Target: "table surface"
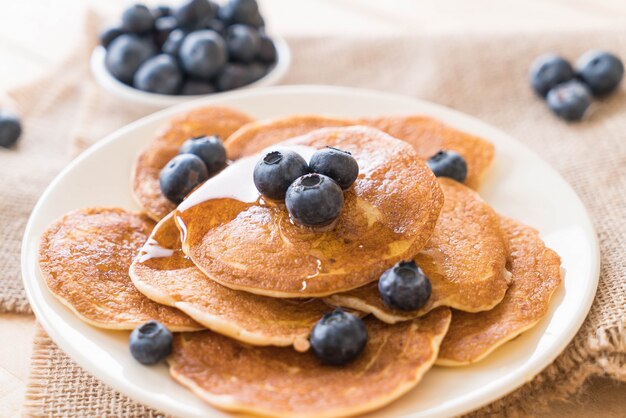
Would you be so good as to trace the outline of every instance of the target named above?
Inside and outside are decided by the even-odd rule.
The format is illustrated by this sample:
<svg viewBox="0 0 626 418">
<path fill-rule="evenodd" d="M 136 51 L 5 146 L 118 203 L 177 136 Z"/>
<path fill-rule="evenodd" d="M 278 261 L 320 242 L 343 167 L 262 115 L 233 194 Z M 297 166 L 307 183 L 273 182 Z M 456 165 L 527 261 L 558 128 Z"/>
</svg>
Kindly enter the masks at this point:
<svg viewBox="0 0 626 418">
<path fill-rule="evenodd" d="M 3 3 L 0 17 L 0 92 L 25 83 L 43 74 L 69 52 L 72 47 L 75 33 L 80 33 L 81 17 L 87 2 L 80 0 L 24 0 Z M 396 0 L 392 9 L 375 0 L 301 0 L 297 2 L 286 0 L 261 0 L 264 13 L 275 31 L 284 35 L 306 31 L 313 33 L 356 35 L 363 26 L 375 27 L 380 31 L 410 30 L 419 17 L 413 13 L 412 0 Z M 35 330 L 35 320 L 32 316 L 1 314 L 0 319 L 0 341 L 11 341 L 11 344 L 0 344 L 0 417 L 13 417 L 19 415 L 28 376 L 32 342 Z M 598 378 L 592 380 L 578 397 L 568 402 L 554 402 L 547 413 L 541 415 L 547 417 L 621 417 L 626 409 L 626 385 Z M 604 12 L 616 10 L 616 24 L 623 24 L 624 9 L 620 0 L 606 1 L 601 5 Z M 585 13 L 599 4 L 596 0 L 572 0 L 571 14 Z M 516 7 L 532 7 L 533 1 L 510 0 L 504 13 L 515 13 Z M 97 8 L 119 9 L 128 2 L 120 0 L 110 0 L 98 3 Z M 538 19 L 534 27 L 554 24 L 548 19 Z M 423 29 L 437 19 L 425 19 L 419 23 Z M 448 24 L 463 25 L 465 20 L 458 20 Z M 441 30 L 446 28 L 432 25 L 431 30 Z M 457 2 L 454 7 L 465 7 L 466 3 Z M 589 14 L 589 25 L 593 24 L 594 16 Z M 507 25 L 505 30 L 516 30 L 515 26 Z M 294 19 L 293 16 L 307 16 L 307 19 Z M 566 0 L 552 0 L 554 4 Z M 452 5 L 452 1 L 444 0 L 447 4 Z"/>
</svg>

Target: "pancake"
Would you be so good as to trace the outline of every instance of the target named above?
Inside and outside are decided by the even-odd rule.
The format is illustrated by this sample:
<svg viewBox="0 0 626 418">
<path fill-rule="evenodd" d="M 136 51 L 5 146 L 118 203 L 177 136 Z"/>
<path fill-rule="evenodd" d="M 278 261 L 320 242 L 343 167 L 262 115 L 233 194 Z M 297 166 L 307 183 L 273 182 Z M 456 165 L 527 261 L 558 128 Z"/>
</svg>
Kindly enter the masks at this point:
<svg viewBox="0 0 626 418">
<path fill-rule="evenodd" d="M 178 308 L 209 329 L 243 342 L 255 345 L 293 346 L 300 351 L 306 351 L 309 347 L 308 336 L 315 323 L 331 308 L 319 299 L 311 299 L 304 301 L 271 298 L 229 289 L 208 278 L 187 259 L 182 252 L 179 232 L 174 221 L 172 213 L 160 221 L 130 268 L 130 274 L 134 284 L 145 295 L 156 302 Z"/>
<path fill-rule="evenodd" d="M 395 137 L 408 142 L 415 148 L 420 157 L 426 160 L 442 149 L 458 151 L 468 163 L 468 175 L 465 182 L 467 186 L 476 189 L 494 157 L 494 146 L 490 143 L 479 137 L 462 132 L 447 126 L 436 119 L 425 116 L 415 115 L 411 116 L 392 116 L 361 119 L 359 123 L 377 128 Z"/>
<path fill-rule="evenodd" d="M 175 335 L 173 352 L 168 360 L 172 377 L 215 407 L 229 411 L 283 417 L 339 417 L 359 414 L 382 407 L 398 398 L 416 386 L 435 360 L 439 345 L 449 325 L 450 311 L 443 308 L 417 320 L 392 325 L 384 324 L 371 317 L 364 320 L 368 328 L 369 340 L 362 355 L 353 362 L 344 366 L 328 366 L 321 364 L 311 352 L 301 354 L 289 349 L 277 347 L 249 347 L 210 331 Z"/>
<path fill-rule="evenodd" d="M 237 159 L 249 155 L 255 154 L 268 147 L 291 138 L 299 136 L 320 128 L 348 126 L 355 125 L 354 121 L 335 118 L 317 115 L 293 115 L 287 117 L 258 121 L 247 124 L 236 131 L 226 140 L 225 145 L 232 159 Z"/>
<path fill-rule="evenodd" d="M 448 366 L 462 366 L 480 361 L 501 345 L 534 326 L 547 314 L 551 297 L 562 280 L 561 262 L 559 257 L 553 250 L 546 248 L 537 231 L 516 221 L 502 217 L 502 227 L 509 242 L 510 254 L 508 262 L 512 277 L 512 282 L 502 302 L 492 310 L 473 314 L 454 311 L 450 329 L 443 342 L 437 364 Z"/>
<path fill-rule="evenodd" d="M 189 138 L 204 135 L 217 135 L 224 140 L 243 125 L 251 121 L 250 117 L 240 112 L 228 108 L 218 107 L 205 107 L 194 110 L 172 119 L 163 131 L 146 145 L 137 158 L 133 172 L 132 185 L 134 195 L 136 199 L 150 217 L 157 221 L 175 209 L 175 204 L 170 201 L 162 194 L 159 183 L 159 175 L 162 168 L 177 154 L 182 143 Z"/>
<path fill-rule="evenodd" d="M 362 286 L 378 278 L 382 272 L 400 260 L 413 257 L 426 243 L 432 234 L 443 203 L 443 197 L 437 180 L 409 145 L 377 130 L 365 127 L 346 127 L 321 129 L 283 143 L 279 147 L 294 147 L 307 159 L 317 150 L 328 145 L 350 151 L 359 163 L 360 173 L 354 185 L 344 193 L 345 200 L 342 212 L 332 227 L 317 230 L 294 226 L 283 203 L 274 203 L 260 199 L 252 178 L 253 167 L 262 155 L 244 158 L 233 164 L 192 193 L 176 210 L 176 223 L 184 233 L 183 250 L 208 277 L 232 289 L 280 298 L 319 297 Z"/>
<path fill-rule="evenodd" d="M 427 245 L 415 258 L 416 264 L 422 268 L 431 281 L 432 293 L 426 305 L 417 311 L 403 311 L 391 309 L 385 305 L 379 294 L 377 282 L 349 292 L 330 296 L 327 300 L 330 304 L 348 307 L 371 313 L 385 322 L 393 323 L 418 317 L 439 306 L 447 306 L 470 312 L 477 312 L 491 309 L 502 301 L 508 286 L 509 274 L 505 268 L 507 249 L 500 226 L 499 216 L 482 200 L 478 194 L 467 187 L 451 179 L 438 178 L 445 198 L 444 205 L 433 235 Z"/>
<path fill-rule="evenodd" d="M 96 327 L 119 330 L 130 330 L 152 319 L 157 320 L 173 331 L 197 330 L 203 328 L 186 315 L 176 309 L 158 304 L 148 299 L 134 287 L 128 274 L 128 269 L 135 255 L 145 241 L 154 225 L 153 221 L 144 215 L 129 213 L 121 209 L 91 208 L 71 212 L 50 226 L 44 233 L 41 240 L 39 264 L 44 279 L 50 291 L 82 320 Z"/>
</svg>

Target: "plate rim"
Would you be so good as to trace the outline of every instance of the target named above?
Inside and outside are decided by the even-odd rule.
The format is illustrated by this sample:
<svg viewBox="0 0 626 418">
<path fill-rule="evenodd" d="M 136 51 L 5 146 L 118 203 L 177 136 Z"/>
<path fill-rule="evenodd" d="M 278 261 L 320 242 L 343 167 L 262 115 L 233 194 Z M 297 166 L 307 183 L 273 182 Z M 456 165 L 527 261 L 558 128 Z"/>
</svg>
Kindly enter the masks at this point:
<svg viewBox="0 0 626 418">
<path fill-rule="evenodd" d="M 29 280 L 36 281 L 35 277 L 30 278 L 28 274 L 28 238 L 32 233 L 33 225 L 47 198 L 57 184 L 77 165 L 120 137 L 141 127 L 157 121 L 166 119 L 180 113 L 199 106 L 219 105 L 223 102 L 249 96 L 314 94 L 319 95 L 343 95 L 355 98 L 361 96 L 378 97 L 384 100 L 405 101 L 421 107 L 432 109 L 433 113 L 446 114 L 472 126 L 486 130 L 515 142 L 547 167 L 571 193 L 578 201 L 585 217 L 583 227 L 588 233 L 590 248 L 590 269 L 593 282 L 589 291 L 584 298 L 584 307 L 573 320 L 568 323 L 566 337 L 548 354 L 543 355 L 533 362 L 510 373 L 503 378 L 504 382 L 476 399 L 463 400 L 464 406 L 458 407 L 453 411 L 449 411 L 450 407 L 434 407 L 427 416 L 442 416 L 449 413 L 467 413 L 500 399 L 531 380 L 553 362 L 555 358 L 563 352 L 577 333 L 588 315 L 596 295 L 600 271 L 600 250 L 598 236 L 588 210 L 572 187 L 557 171 L 526 145 L 505 132 L 477 118 L 457 110 L 435 103 L 407 96 L 368 89 L 319 85 L 290 85 L 259 88 L 225 93 L 217 97 L 208 97 L 190 101 L 158 111 L 130 123 L 109 134 L 76 157 L 51 181 L 33 207 L 23 234 L 21 250 L 22 279 L 28 300 L 39 322 L 55 343 L 83 368 L 106 384 L 136 400 L 166 412 L 171 411 L 169 405 L 137 392 L 129 384 L 127 380 L 121 381 L 101 372 L 99 368 L 54 329 L 54 327 L 42 313 L 39 303 L 33 294 Z M 460 127 L 458 123 L 448 123 L 452 126 Z M 409 416 L 420 414 L 419 410 Z M 460 128 L 472 132 L 471 128 Z"/>
</svg>

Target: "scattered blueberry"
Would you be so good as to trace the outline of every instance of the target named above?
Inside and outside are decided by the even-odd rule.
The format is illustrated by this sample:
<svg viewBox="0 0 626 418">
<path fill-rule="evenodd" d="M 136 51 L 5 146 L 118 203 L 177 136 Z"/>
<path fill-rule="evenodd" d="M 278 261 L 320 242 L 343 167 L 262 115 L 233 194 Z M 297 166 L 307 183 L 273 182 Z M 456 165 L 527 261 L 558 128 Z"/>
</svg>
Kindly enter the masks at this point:
<svg viewBox="0 0 626 418">
<path fill-rule="evenodd" d="M 326 148 L 316 152 L 311 158 L 309 165 L 311 172 L 322 174 L 331 178 L 344 190 L 348 189 L 354 182 L 358 176 L 359 170 L 358 163 L 350 153 L 333 147 L 326 147 Z"/>
<path fill-rule="evenodd" d="M 227 28 L 225 39 L 229 55 L 231 58 L 244 63 L 251 62 L 256 57 L 259 52 L 260 42 L 260 38 L 258 32 L 252 28 L 248 26 L 240 24 L 235 24 Z"/>
<path fill-rule="evenodd" d="M 572 80 L 554 87 L 550 90 L 547 96 L 547 103 L 549 108 L 558 116 L 566 120 L 573 121 L 581 120 L 586 111 L 591 104 L 592 100 L 592 96 L 588 86 L 577 80 Z"/>
<path fill-rule="evenodd" d="M 130 84 L 137 69 L 155 53 L 154 48 L 151 43 L 132 34 L 123 34 L 114 39 L 107 51 L 105 62 L 106 67 L 113 76 L 124 83 Z"/>
<path fill-rule="evenodd" d="M 230 0 L 219 9 L 219 16 L 221 20 L 228 24 L 234 24 L 238 23 L 248 25 L 257 28 L 262 27 L 264 24 L 262 16 L 260 14 L 256 0 Z"/>
<path fill-rule="evenodd" d="M 151 10 L 153 16 L 155 20 L 161 17 L 170 16 L 172 15 L 172 8 L 169 6 L 165 5 L 161 5 L 156 7 Z"/>
<path fill-rule="evenodd" d="M 216 32 L 209 30 L 202 30 L 193 32 L 186 36 L 181 46 L 179 54 L 183 67 L 189 75 L 201 78 L 210 78 L 219 72 L 224 66 L 228 58 L 225 44 L 222 37 Z"/>
<path fill-rule="evenodd" d="M 247 84 L 250 76 L 248 69 L 244 66 L 239 64 L 230 63 L 225 65 L 215 79 L 215 85 L 219 91 L 223 91 L 232 90 L 243 86 Z"/>
<path fill-rule="evenodd" d="M 180 27 L 192 30 L 204 28 L 209 21 L 215 17 L 216 13 L 216 7 L 210 0 L 187 0 L 173 12 L 176 18 Z"/>
<path fill-rule="evenodd" d="M 170 55 L 166 54 L 160 54 L 149 59 L 140 66 L 134 77 L 133 86 L 143 91 L 161 94 L 177 94 L 181 85 L 183 76 L 176 59 Z"/>
<path fill-rule="evenodd" d="M 122 27 L 125 31 L 140 34 L 145 33 L 153 29 L 154 23 L 154 18 L 152 13 L 145 5 L 139 4 L 135 4 L 124 11 L 122 15 Z"/>
<path fill-rule="evenodd" d="M 117 27 L 110 27 L 103 31 L 100 35 L 99 39 L 101 44 L 105 49 L 109 47 L 113 40 L 119 36 L 125 33 L 121 28 Z"/>
<path fill-rule="evenodd" d="M 368 335 L 367 328 L 362 320 L 354 315 L 346 312 L 339 308 L 332 312 L 325 314 L 315 325 L 310 335 L 310 339 L 311 347 L 316 356 L 324 363 L 332 365 L 344 365 L 354 360 L 362 353 L 368 340 Z"/>
<path fill-rule="evenodd" d="M 152 320 L 139 326 L 132 331 L 129 341 L 130 351 L 135 360 L 145 365 L 153 365 L 165 359 L 172 352 L 173 335 L 166 327 L 157 321 Z"/>
<path fill-rule="evenodd" d="M 603 51 L 591 50 L 582 55 L 578 60 L 576 64 L 578 77 L 586 84 L 594 95 L 599 96 L 604 96 L 614 91 L 620 83 L 624 74 L 624 66 L 621 60 L 613 54 Z"/>
<path fill-rule="evenodd" d="M 427 160 L 427 165 L 437 177 L 448 177 L 462 183 L 466 180 L 468 170 L 466 161 L 458 152 L 449 150 L 441 150 Z"/>
<path fill-rule="evenodd" d="M 162 47 L 162 52 L 178 57 L 181 46 L 186 36 L 186 32 L 180 29 L 176 29 L 169 33 L 167 38 Z"/>
<path fill-rule="evenodd" d="M 227 158 L 225 149 L 222 142 L 218 136 L 203 136 L 201 137 L 191 138 L 184 142 L 180 149 L 180 154 L 192 154 L 198 156 L 205 164 L 210 176 L 216 173 L 226 165 Z"/>
<path fill-rule="evenodd" d="M 9 148 L 13 146 L 18 140 L 21 135 L 22 131 L 21 123 L 19 119 L 14 115 L 5 111 L 0 111 L 0 147 Z"/>
<path fill-rule="evenodd" d="M 325 175 L 314 173 L 302 176 L 295 180 L 289 187 L 286 194 L 285 199 L 286 206 L 291 217 L 296 223 L 305 226 L 324 226 L 329 224 L 337 218 L 341 212 L 344 201 L 343 191 L 335 181 Z"/>
<path fill-rule="evenodd" d="M 257 58 L 261 61 L 269 64 L 274 63 L 277 59 L 277 53 L 276 48 L 274 42 L 270 38 L 265 35 L 261 35 L 260 38 L 259 50 L 258 51 Z"/>
<path fill-rule="evenodd" d="M 196 187 L 208 179 L 209 175 L 206 166 L 202 160 L 195 155 L 189 154 L 181 154 L 176 156 L 171 160 L 167 164 L 161 171 L 159 180 L 161 190 L 165 197 L 171 201 L 178 204 Z"/>
<path fill-rule="evenodd" d="M 560 56 L 553 54 L 547 54 L 539 57 L 533 62 L 530 71 L 530 81 L 533 88 L 537 94 L 544 97 L 552 87 L 569 80 L 573 79 L 575 75 L 571 64 L 566 60 Z"/>
<path fill-rule="evenodd" d="M 217 91 L 213 84 L 200 80 L 189 79 L 184 81 L 181 91 L 181 95 L 202 95 L 209 94 L 213 93 Z"/>
<path fill-rule="evenodd" d="M 432 289 L 430 281 L 425 275 L 423 271 L 416 265 L 414 261 L 408 262 L 400 262 L 393 267 L 384 272 L 379 279 L 378 286 L 380 295 L 385 304 L 391 308 L 406 311 L 419 309 L 424 306 L 432 293 Z"/>
<path fill-rule="evenodd" d="M 290 185 L 298 178 L 309 172 L 308 165 L 304 159 L 298 153 L 288 150 L 276 150 L 267 153 L 255 166 L 253 174 L 254 183 L 259 192 L 268 198 L 276 200 L 283 200 Z"/>
</svg>

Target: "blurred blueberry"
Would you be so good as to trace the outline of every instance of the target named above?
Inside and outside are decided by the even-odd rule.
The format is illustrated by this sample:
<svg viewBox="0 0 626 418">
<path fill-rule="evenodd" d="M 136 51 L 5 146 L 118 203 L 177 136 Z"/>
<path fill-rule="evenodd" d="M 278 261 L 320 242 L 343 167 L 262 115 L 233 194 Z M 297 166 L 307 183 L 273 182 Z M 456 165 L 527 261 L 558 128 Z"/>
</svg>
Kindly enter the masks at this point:
<svg viewBox="0 0 626 418">
<path fill-rule="evenodd" d="M 180 27 L 191 30 L 204 28 L 209 21 L 215 18 L 217 11 L 217 7 L 210 0 L 187 0 L 173 12 L 176 18 Z"/>
<path fill-rule="evenodd" d="M 176 59 L 170 55 L 166 54 L 161 54 L 151 58 L 141 65 L 134 77 L 134 87 L 144 91 L 161 94 L 176 94 L 181 86 L 183 75 Z"/>
<path fill-rule="evenodd" d="M 151 10 L 153 16 L 155 20 L 161 17 L 170 16 L 172 15 L 172 9 L 170 6 L 166 5 L 161 5 L 156 7 Z"/>
<path fill-rule="evenodd" d="M 592 100 L 591 92 L 585 84 L 577 80 L 572 80 L 561 84 L 553 88 L 548 92 L 547 99 L 547 103 L 550 109 L 558 116 L 566 120 L 573 121 L 577 121 L 582 119 L 586 111 L 591 104 Z"/>
<path fill-rule="evenodd" d="M 175 29 L 171 32 L 170 32 L 162 47 L 162 52 L 178 57 L 181 46 L 187 34 L 184 30 L 180 29 Z"/>
<path fill-rule="evenodd" d="M 225 91 L 234 89 L 248 84 L 249 77 L 247 68 L 240 64 L 228 63 L 216 77 L 215 84 L 219 91 Z"/>
<path fill-rule="evenodd" d="M 621 60 L 613 54 L 604 51 L 590 50 L 581 56 L 576 63 L 577 73 L 580 79 L 587 84 L 594 95 L 599 96 L 607 95 L 615 90 L 622 80 L 624 73 L 624 66 Z"/>
<path fill-rule="evenodd" d="M 199 80 L 189 79 L 184 82 L 181 91 L 181 95 L 199 95 L 210 94 L 216 92 L 216 88 L 209 82 Z"/>
<path fill-rule="evenodd" d="M 154 37 L 155 43 L 160 47 L 165 43 L 169 35 L 173 30 L 177 28 L 177 22 L 175 18 L 171 16 L 166 16 L 158 18 L 155 22 Z"/>
<path fill-rule="evenodd" d="M 207 29 L 213 30 L 217 32 L 222 36 L 225 32 L 226 27 L 224 23 L 218 19 L 212 19 L 207 23 L 206 28 Z"/>
<path fill-rule="evenodd" d="M 260 44 L 260 39 L 257 31 L 252 27 L 240 24 L 235 24 L 227 28 L 225 40 L 230 58 L 245 63 L 250 62 L 258 55 Z"/>
<path fill-rule="evenodd" d="M 246 83 L 244 84 L 249 84 L 254 82 L 260 79 L 266 75 L 269 69 L 267 65 L 257 62 L 253 62 L 246 67 L 247 74 Z"/>
<path fill-rule="evenodd" d="M 123 82 L 129 84 L 132 82 L 135 73 L 139 67 L 155 53 L 155 49 L 151 42 L 131 34 L 123 34 L 114 39 L 107 51 L 105 61 L 105 65 L 108 70 L 114 77 Z"/>
<path fill-rule="evenodd" d="M 131 6 L 124 11 L 122 15 L 122 27 L 125 31 L 140 34 L 145 33 L 153 29 L 154 23 L 154 18 L 150 10 L 144 5 L 140 4 L 136 4 Z"/>
<path fill-rule="evenodd" d="M 209 30 L 202 30 L 193 32 L 186 36 L 179 51 L 179 55 L 184 69 L 189 75 L 200 78 L 209 79 L 218 73 L 224 66 L 228 59 L 226 47 L 222 37 L 216 32 Z"/>
<path fill-rule="evenodd" d="M 261 61 L 269 64 L 274 63 L 277 59 L 277 53 L 275 45 L 271 38 L 266 35 L 261 35 L 260 38 L 259 52 L 258 50 L 257 58 Z"/>
<path fill-rule="evenodd" d="M 219 18 L 228 24 L 234 24 L 238 23 L 248 25 L 257 28 L 264 26 L 264 22 L 259 10 L 256 0 L 229 0 L 227 3 L 220 7 L 219 12 Z"/>
<path fill-rule="evenodd" d="M 6 111 L 0 110 L 0 147 L 8 148 L 14 145 L 18 140 L 21 135 L 22 131 L 21 123 L 19 119 L 14 115 Z"/>
<path fill-rule="evenodd" d="M 574 78 L 574 71 L 570 63 L 560 56 L 553 54 L 547 54 L 539 57 L 532 63 L 529 75 L 531 85 L 537 94 L 544 97 L 551 88 L 559 84 Z"/>
<path fill-rule="evenodd" d="M 99 39 L 100 43 L 104 48 L 108 48 L 111 43 L 115 39 L 119 36 L 125 33 L 120 27 L 109 27 L 103 31 L 100 35 Z"/>
</svg>

